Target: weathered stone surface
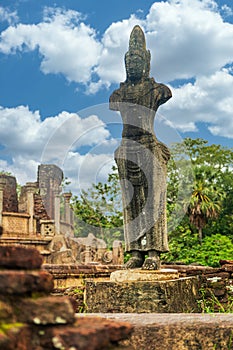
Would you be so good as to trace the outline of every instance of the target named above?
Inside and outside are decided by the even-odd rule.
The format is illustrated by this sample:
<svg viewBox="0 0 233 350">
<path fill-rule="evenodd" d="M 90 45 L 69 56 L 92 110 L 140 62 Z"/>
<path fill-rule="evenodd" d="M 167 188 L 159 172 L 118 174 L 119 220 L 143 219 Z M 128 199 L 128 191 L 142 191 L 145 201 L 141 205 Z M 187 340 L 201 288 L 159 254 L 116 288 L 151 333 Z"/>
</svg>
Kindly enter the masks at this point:
<svg viewBox="0 0 233 350">
<path fill-rule="evenodd" d="M 18 323 L 7 323 L 0 325 L 0 349 L 3 350 L 27 350 L 32 349 L 30 350 L 36 349 L 31 347 L 30 347 L 32 343 L 31 342 L 31 336 L 30 338 L 31 333 L 27 325 L 22 324 Z M 39 347 L 38 350 L 40 349 Z"/>
<path fill-rule="evenodd" d="M 131 346 L 124 345 L 118 346 L 119 341 L 126 338 L 132 330 L 132 326 L 128 324 L 105 320 L 96 317 L 89 320 L 76 319 L 73 305 L 70 297 L 55 297 L 47 294 L 53 290 L 53 276 L 44 270 L 16 270 L 3 268 L 0 271 L 0 350 L 53 350 L 57 349 L 70 350 L 101 350 L 132 350 Z M 26 256 L 27 249 L 25 247 L 21 255 Z M 10 253 L 15 250 L 11 246 Z M 20 266 L 17 262 L 15 266 Z"/>
<path fill-rule="evenodd" d="M 35 249 L 31 248 L 25 249 L 24 247 L 14 246 L 0 246 L 0 267 L 4 267 L 10 269 L 10 268 L 17 269 L 17 268 L 22 269 L 39 269 L 43 263 L 43 259 L 40 253 Z"/>
<path fill-rule="evenodd" d="M 231 314 L 159 314 L 102 314 L 100 316 L 119 321 L 124 321 L 129 322 L 134 326 L 134 330 L 129 340 L 122 342 L 125 344 L 129 344 L 135 349 L 158 350 L 211 350 L 215 349 L 220 350 L 232 350 L 233 348 L 232 332 L 233 326 L 233 318 Z"/>
<path fill-rule="evenodd" d="M 0 181 L 4 184 L 3 193 L 3 212 L 17 212 L 18 210 L 18 202 L 16 189 L 17 185 L 15 177 L 8 175 L 4 174 L 0 174 Z"/>
<path fill-rule="evenodd" d="M 55 191 L 58 190 L 63 178 L 63 173 L 61 169 L 57 166 L 52 164 L 41 164 L 38 168 L 38 177 L 37 181 L 40 189 L 40 194 L 41 196 L 44 209 L 46 210 L 47 218 L 54 219 L 55 210 L 54 205 L 54 199 Z M 35 204 L 35 214 L 43 215 L 43 208 L 39 206 L 39 209 Z M 42 218 L 46 219 L 45 214 Z"/>
<path fill-rule="evenodd" d="M 35 292 L 51 292 L 53 289 L 53 279 L 52 275 L 45 271 L 32 271 L 4 270 L 0 272 L 0 294 L 11 294 L 9 295 L 16 294 L 21 294 Z"/>
<path fill-rule="evenodd" d="M 195 266 L 191 265 L 173 264 L 172 265 L 168 264 L 163 264 L 162 267 L 165 268 L 171 268 L 175 269 L 180 273 L 185 273 L 185 275 L 199 275 L 202 273 L 204 274 L 220 272 L 222 271 L 221 269 L 209 267 L 207 266 Z"/>
<path fill-rule="evenodd" d="M 226 272 L 220 272 L 218 273 L 208 274 L 207 280 L 214 279 L 229 279 L 230 275 L 230 273 Z"/>
<path fill-rule="evenodd" d="M 10 304 L 1 300 L 0 301 L 0 322 L 9 323 L 13 323 L 15 320 L 15 318 L 13 310 Z"/>
<path fill-rule="evenodd" d="M 191 312 L 198 311 L 198 306 L 196 301 L 198 297 L 199 283 L 198 278 L 192 277 L 188 278 L 181 278 L 176 280 L 155 282 L 131 282 L 127 283 L 101 282 L 86 281 L 85 303 L 86 303 L 88 312 L 102 312 L 106 313 L 111 312 L 115 313 L 119 312 L 130 313 L 134 312 L 139 313 L 151 313 L 156 312 L 160 313 L 183 312 Z"/>
<path fill-rule="evenodd" d="M 113 282 L 142 282 L 144 281 L 151 282 L 169 280 L 178 279 L 179 275 L 177 271 L 172 269 L 168 269 L 154 270 L 149 271 L 140 269 L 130 269 L 126 270 L 119 270 L 111 273 L 110 277 L 110 281 Z"/>
<path fill-rule="evenodd" d="M 45 331 L 45 335 L 41 337 L 40 341 L 43 349 L 72 349 L 72 348 L 80 350 L 106 350 L 115 349 L 114 345 L 119 341 L 127 338 L 132 332 L 132 327 L 129 323 L 123 322 L 114 322 L 98 317 L 89 318 L 83 317 L 78 317 L 74 327 L 61 327 L 51 328 Z M 131 349 L 127 347 L 126 350 Z"/>
<path fill-rule="evenodd" d="M 232 265 L 230 264 L 226 264 L 222 266 L 223 269 L 228 272 L 233 272 L 233 263 Z"/>
<path fill-rule="evenodd" d="M 99 276 L 100 277 L 109 277 L 112 272 L 120 269 L 123 266 L 117 265 L 92 265 L 70 264 L 66 265 L 58 264 L 45 264 L 44 263 L 43 268 L 44 269 L 52 274 L 55 278 L 62 277 L 73 276 L 77 277 L 81 276 L 86 277 L 91 277 L 95 275 Z"/>
<path fill-rule="evenodd" d="M 220 265 L 223 265 L 228 264 L 233 265 L 233 260 L 221 260 L 219 261 Z"/>
<path fill-rule="evenodd" d="M 71 324 L 75 321 L 74 314 L 74 310 L 69 298 L 65 297 L 56 297 L 48 296 L 46 297 L 42 297 L 35 299 L 29 298 L 25 298 L 18 300 L 14 304 L 14 308 L 17 313 L 17 318 L 19 322 L 31 323 L 37 325 L 50 325 Z"/>
</svg>

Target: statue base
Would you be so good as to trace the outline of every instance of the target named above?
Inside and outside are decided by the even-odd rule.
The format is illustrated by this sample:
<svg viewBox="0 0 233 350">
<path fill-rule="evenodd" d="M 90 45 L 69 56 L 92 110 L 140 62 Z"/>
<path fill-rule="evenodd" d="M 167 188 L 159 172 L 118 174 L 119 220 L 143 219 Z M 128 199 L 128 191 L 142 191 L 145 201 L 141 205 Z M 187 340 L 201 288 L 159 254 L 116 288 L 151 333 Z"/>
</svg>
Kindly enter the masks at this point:
<svg viewBox="0 0 233 350">
<path fill-rule="evenodd" d="M 151 271 L 136 269 L 124 270 L 116 271 L 111 274 L 110 280 L 98 282 L 90 280 L 86 280 L 85 295 L 85 302 L 88 313 L 176 313 L 199 312 L 197 300 L 199 297 L 199 291 L 200 285 L 198 276 L 193 277 L 179 278 L 177 270 L 157 270 Z"/>
<path fill-rule="evenodd" d="M 139 269 L 139 268 L 137 269 L 132 269 L 120 270 L 112 272 L 110 276 L 110 281 L 113 282 L 120 282 L 118 283 L 127 282 L 151 282 L 169 280 L 177 279 L 179 278 L 179 274 L 177 270 L 173 269 L 148 270 Z"/>
</svg>

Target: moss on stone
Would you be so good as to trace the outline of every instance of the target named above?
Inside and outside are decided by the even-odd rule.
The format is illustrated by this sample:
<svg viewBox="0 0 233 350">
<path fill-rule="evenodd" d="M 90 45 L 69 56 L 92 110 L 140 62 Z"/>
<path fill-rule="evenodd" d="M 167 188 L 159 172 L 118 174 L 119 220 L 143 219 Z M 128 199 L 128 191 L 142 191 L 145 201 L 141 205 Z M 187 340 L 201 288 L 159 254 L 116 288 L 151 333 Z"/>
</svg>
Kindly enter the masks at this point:
<svg viewBox="0 0 233 350">
<path fill-rule="evenodd" d="M 18 330 L 18 329 L 23 327 L 25 325 L 22 323 L 17 322 L 13 323 L 0 323 L 0 333 L 2 334 L 6 334 L 7 332 L 15 329 Z"/>
</svg>

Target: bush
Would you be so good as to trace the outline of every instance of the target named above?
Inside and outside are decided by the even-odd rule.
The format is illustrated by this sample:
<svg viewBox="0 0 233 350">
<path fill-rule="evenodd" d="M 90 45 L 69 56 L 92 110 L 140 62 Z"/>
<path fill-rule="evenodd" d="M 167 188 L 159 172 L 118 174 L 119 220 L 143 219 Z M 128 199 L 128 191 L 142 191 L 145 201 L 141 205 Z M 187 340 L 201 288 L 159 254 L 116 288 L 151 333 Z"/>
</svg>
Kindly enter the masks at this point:
<svg viewBox="0 0 233 350">
<path fill-rule="evenodd" d="M 194 263 L 198 263 L 202 265 L 210 266 L 215 267 L 219 266 L 219 260 L 224 259 L 233 259 L 233 244 L 232 239 L 226 236 L 219 234 L 208 236 L 203 239 L 202 245 L 199 244 L 198 238 L 197 234 L 193 235 L 189 232 L 185 232 L 181 236 L 172 238 L 169 244 L 170 252 L 161 256 L 164 261 L 181 261 L 187 264 Z"/>
</svg>

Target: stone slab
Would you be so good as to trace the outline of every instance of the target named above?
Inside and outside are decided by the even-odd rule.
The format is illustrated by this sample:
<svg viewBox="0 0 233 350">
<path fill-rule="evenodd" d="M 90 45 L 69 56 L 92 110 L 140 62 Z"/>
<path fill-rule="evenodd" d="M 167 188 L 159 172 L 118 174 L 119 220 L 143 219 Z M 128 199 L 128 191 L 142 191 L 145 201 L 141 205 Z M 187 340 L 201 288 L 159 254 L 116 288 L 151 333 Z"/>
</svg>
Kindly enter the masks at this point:
<svg viewBox="0 0 233 350">
<path fill-rule="evenodd" d="M 177 279 L 179 278 L 179 274 L 177 270 L 171 269 L 151 270 L 151 271 L 139 269 L 128 269 L 126 270 L 120 270 L 112 272 L 110 276 L 110 281 L 113 282 L 141 282 L 139 281 L 146 282 L 151 282 L 169 280 Z"/>
<path fill-rule="evenodd" d="M 31 248 L 25 249 L 24 247 L 16 246 L 0 246 L 0 267 L 2 267 L 10 269 L 38 269 L 42 266 L 43 259 L 39 252 L 35 249 Z"/>
<path fill-rule="evenodd" d="M 13 303 L 15 312 L 17 312 L 17 321 L 19 322 L 43 326 L 48 325 L 63 325 L 70 324 L 74 323 L 74 310 L 71 302 L 68 297 L 44 296 L 46 297 L 33 298 L 19 298 L 15 301 L 14 299 Z"/>
<path fill-rule="evenodd" d="M 128 341 L 124 341 L 124 344 L 131 345 L 134 350 L 139 349 L 153 350 L 157 349 L 162 350 L 233 350 L 233 314 L 174 314 L 120 314 L 97 314 L 103 317 L 117 321 L 128 322 L 134 326 L 134 330 Z M 93 317 L 95 314 L 88 315 L 87 313 L 86 317 Z"/>
<path fill-rule="evenodd" d="M 52 349 L 83 350 L 133 350 L 132 346 L 122 345 L 118 347 L 119 341 L 127 339 L 132 332 L 132 327 L 129 323 L 123 322 L 117 322 L 99 317 L 85 317 L 79 315 L 76 320 L 73 326 L 69 326 L 61 327 L 61 326 L 45 328 L 43 329 L 44 333 L 40 338 L 41 349 L 52 350 Z"/>
<path fill-rule="evenodd" d="M 21 295 L 25 293 L 40 292 L 46 292 L 48 293 L 52 291 L 54 286 L 53 281 L 53 276 L 49 273 L 45 271 L 32 271 L 10 270 L 2 270 L 0 273 L 0 295 Z"/>
<path fill-rule="evenodd" d="M 167 281 L 118 283 L 109 281 L 99 282 L 92 281 L 90 280 L 85 282 L 84 302 L 87 307 L 87 312 L 102 312 L 106 313 L 110 312 L 117 313 L 121 312 L 124 313 L 157 313 L 192 312 L 199 311 L 197 300 L 199 297 L 199 291 L 200 285 L 198 277 L 186 277 Z"/>
</svg>

